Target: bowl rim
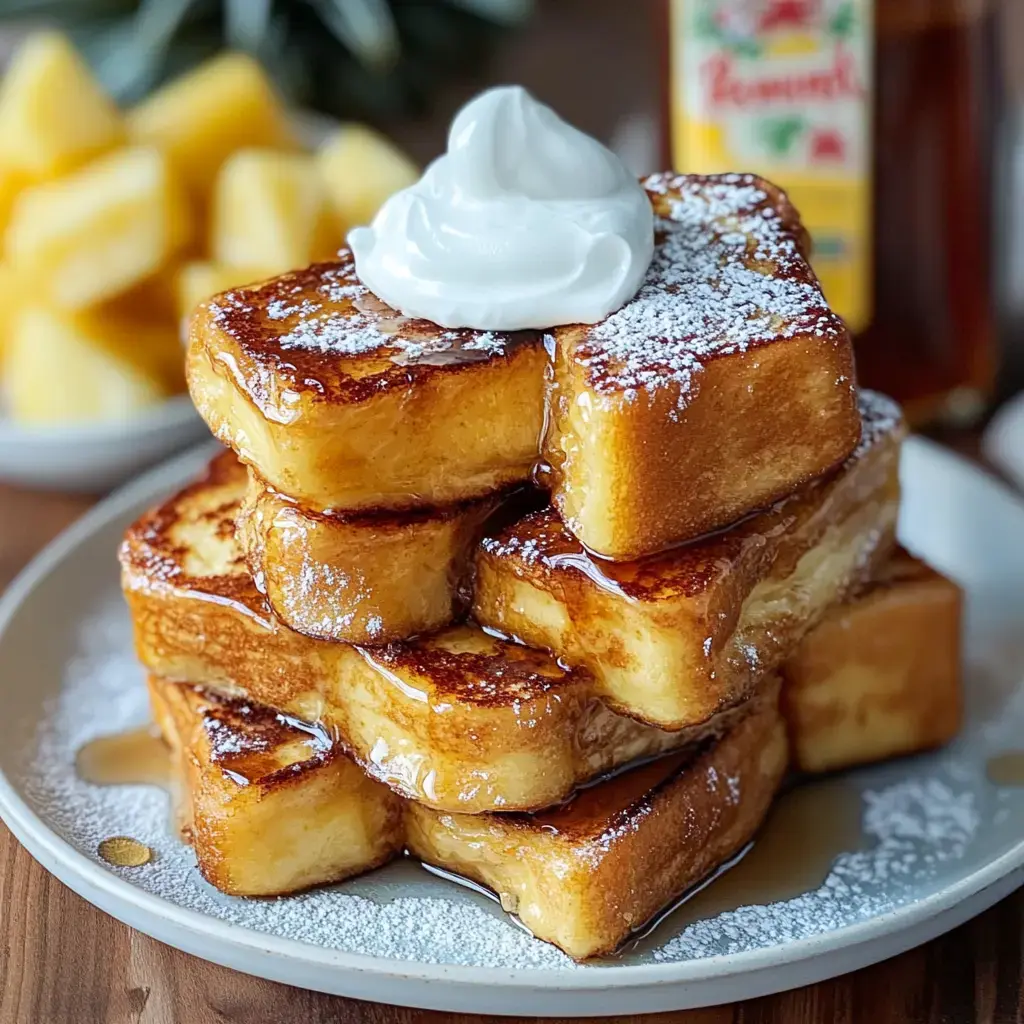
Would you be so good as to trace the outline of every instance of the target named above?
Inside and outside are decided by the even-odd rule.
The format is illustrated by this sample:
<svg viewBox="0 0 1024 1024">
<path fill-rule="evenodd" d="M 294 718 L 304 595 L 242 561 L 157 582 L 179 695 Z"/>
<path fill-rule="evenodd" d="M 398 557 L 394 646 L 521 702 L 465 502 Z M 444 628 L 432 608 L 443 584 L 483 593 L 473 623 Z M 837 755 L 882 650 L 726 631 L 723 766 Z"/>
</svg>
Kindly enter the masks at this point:
<svg viewBox="0 0 1024 1024">
<path fill-rule="evenodd" d="M 181 392 L 125 418 L 88 421 L 74 421 L 56 424 L 22 424 L 0 413 L 0 444 L 19 444 L 23 445 L 61 443 L 106 442 L 121 440 L 133 435 L 154 433 L 183 426 L 199 416 L 187 392 Z"/>
</svg>

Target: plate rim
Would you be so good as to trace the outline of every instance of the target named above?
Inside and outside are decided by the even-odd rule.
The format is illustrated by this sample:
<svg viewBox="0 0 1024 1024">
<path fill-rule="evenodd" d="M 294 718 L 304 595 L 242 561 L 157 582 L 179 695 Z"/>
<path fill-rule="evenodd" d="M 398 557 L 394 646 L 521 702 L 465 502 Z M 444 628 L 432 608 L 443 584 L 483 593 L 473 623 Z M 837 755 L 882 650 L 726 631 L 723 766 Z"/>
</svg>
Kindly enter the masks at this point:
<svg viewBox="0 0 1024 1024">
<path fill-rule="evenodd" d="M 434 981 L 487 992 L 499 989 L 519 996 L 532 990 L 551 1000 L 587 993 L 623 996 L 645 989 L 686 989 L 722 983 L 769 970 L 795 965 L 810 966 L 822 957 L 849 954 L 848 971 L 893 955 L 926 940 L 912 934 L 903 946 L 899 938 L 973 900 L 976 914 L 1024 881 L 1024 839 L 980 868 L 927 897 L 833 931 L 761 949 L 684 961 L 571 969 L 485 967 L 403 960 L 334 949 L 251 929 L 176 904 L 145 891 L 89 859 L 51 829 L 24 800 L 5 771 L 0 768 L 0 816 L 21 844 L 50 872 L 101 910 L 162 941 L 170 941 L 137 920 L 135 914 L 231 948 L 241 955 L 259 955 L 279 961 L 272 972 L 260 975 L 288 983 L 287 968 L 295 964 L 397 984 L 382 996 L 401 1003 L 405 991 Z M 117 516 L 184 483 L 217 446 L 209 440 L 149 470 L 102 499 L 43 548 L 16 577 L 0 597 L 0 645 L 19 609 L 34 589 L 72 553 Z M 913 437 L 906 442 L 907 447 L 949 462 L 1016 506 L 1024 520 L 1024 500 L 997 476 L 958 453 L 926 439 Z M 409 1005 L 461 1009 L 475 1005 L 461 1000 L 424 1003 L 421 991 Z M 600 1009 L 553 1005 L 549 1012 L 601 1013 Z M 691 1002 L 686 999 L 666 1002 L 663 1007 L 710 1005 L 713 1000 Z M 763 989 L 762 994 L 793 987 L 781 981 Z M 185 951 L 222 964 L 226 961 L 191 948 Z M 887 949 L 872 958 L 868 946 L 881 943 Z M 268 964 L 254 962 L 248 973 L 259 974 Z M 961 922 L 956 920 L 935 931 L 933 937 Z M 608 1006 L 604 1013 L 620 1012 L 620 1008 Z M 345 987 L 320 989 L 343 993 Z M 817 980 L 837 974 L 827 970 Z M 246 971 L 233 960 L 227 965 Z M 358 998 L 376 998 L 361 991 Z M 92 895 L 81 892 L 80 882 Z M 522 1005 L 506 1012 L 521 1012 Z"/>
</svg>

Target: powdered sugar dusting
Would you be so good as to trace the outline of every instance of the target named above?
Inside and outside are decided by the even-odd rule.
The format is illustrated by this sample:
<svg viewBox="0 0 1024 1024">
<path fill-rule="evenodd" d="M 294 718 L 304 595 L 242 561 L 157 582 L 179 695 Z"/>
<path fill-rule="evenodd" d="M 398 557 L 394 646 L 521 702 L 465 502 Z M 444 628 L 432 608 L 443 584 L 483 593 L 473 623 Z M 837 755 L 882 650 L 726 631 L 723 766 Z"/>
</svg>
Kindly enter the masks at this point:
<svg viewBox="0 0 1024 1024">
<path fill-rule="evenodd" d="M 275 346 L 282 352 L 305 350 L 343 358 L 376 355 L 398 363 L 468 361 L 501 355 L 510 347 L 516 335 L 474 330 L 443 330 L 425 321 L 404 317 L 381 302 L 357 279 L 351 254 L 343 249 L 336 264 L 320 264 L 251 288 L 236 289 L 218 296 L 209 306 L 214 322 L 228 333 L 240 338 L 264 318 L 270 322 L 261 329 L 276 332 Z"/>
<path fill-rule="evenodd" d="M 519 522 L 541 523 L 529 536 L 523 537 L 516 529 L 517 524 L 497 536 L 486 536 L 480 542 L 481 549 L 495 559 L 504 560 L 513 558 L 529 566 L 540 564 L 547 560 L 548 549 L 555 544 L 564 544 L 565 533 L 558 520 L 551 515 L 546 516 L 540 513 L 534 513 Z M 545 522 L 551 525 L 546 527 Z"/>
<path fill-rule="evenodd" d="M 862 830 L 876 842 L 869 850 L 841 855 L 818 890 L 781 903 L 742 907 L 693 924 L 653 953 L 656 961 L 679 961 L 773 946 L 817 935 L 887 912 L 919 897 L 920 880 L 947 862 L 961 859 L 981 825 L 974 794 L 955 790 L 946 779 L 909 778 L 880 791 L 866 790 Z"/>
<path fill-rule="evenodd" d="M 598 393 L 626 392 L 631 399 L 639 390 L 678 385 L 682 403 L 708 358 L 744 352 L 755 345 L 803 334 L 838 340 L 846 334 L 844 324 L 828 309 L 819 286 L 798 249 L 796 237 L 752 175 L 729 175 L 705 180 L 668 174 L 649 177 L 644 186 L 662 201 L 663 216 L 657 221 L 658 242 L 649 272 L 636 298 L 589 331 L 575 350 L 575 359 L 587 369 L 591 384 Z"/>
<path fill-rule="evenodd" d="M 273 300 L 267 306 L 267 316 L 272 320 L 282 320 L 294 316 L 308 317 L 317 312 L 322 308 L 321 304 L 305 298 L 296 303 L 290 303 L 285 300 Z"/>
<path fill-rule="evenodd" d="M 390 339 L 378 329 L 377 325 L 358 313 L 347 315 L 325 312 L 314 315 L 297 315 L 291 318 L 293 326 L 291 330 L 279 336 L 278 343 L 283 352 L 297 348 L 314 350 L 341 356 L 353 356 L 371 353 L 390 344 Z"/>
<path fill-rule="evenodd" d="M 858 404 L 861 416 L 862 428 L 860 441 L 847 461 L 855 461 L 886 437 L 890 437 L 900 430 L 903 419 L 902 409 L 897 402 L 882 393 L 861 388 L 858 393 Z"/>
<path fill-rule="evenodd" d="M 74 751 L 95 736 L 136 726 L 148 717 L 143 677 L 133 655 L 126 611 L 113 596 L 81 626 L 77 657 L 69 663 L 61 696 L 51 704 L 37 733 L 25 783 L 26 794 L 50 826 L 99 865 L 98 841 L 116 834 L 129 835 L 154 848 L 154 862 L 141 868 L 103 867 L 147 891 L 179 906 L 259 932 L 325 947 L 396 959 L 517 969 L 574 970 L 578 967 L 552 946 L 531 938 L 479 897 L 429 876 L 406 861 L 343 885 L 278 900 L 244 900 L 226 897 L 209 887 L 197 873 L 192 852 L 170 834 L 168 798 L 157 790 L 141 786 L 97 787 L 81 782 L 74 773 Z M 987 819 L 982 768 L 954 751 L 933 761 L 903 762 L 881 768 L 881 784 L 865 786 L 863 828 L 873 845 L 867 850 L 842 855 L 819 890 L 780 904 L 741 908 L 689 926 L 673 936 L 671 918 L 637 950 L 587 969 L 615 969 L 619 964 L 648 960 L 669 962 L 761 948 L 847 926 L 916 899 L 930 891 L 974 849 Z"/>
<path fill-rule="evenodd" d="M 632 400 L 642 391 L 677 385 L 681 406 L 708 358 L 744 352 L 757 345 L 808 333 L 825 341 L 843 339 L 847 330 L 826 305 L 819 286 L 799 248 L 796 232 L 753 175 L 725 175 L 706 178 L 661 174 L 644 182 L 656 205 L 658 239 L 652 264 L 638 294 L 618 311 L 589 329 L 571 357 L 585 368 L 596 393 L 623 393 Z M 381 302 L 359 282 L 350 252 L 341 250 L 337 263 L 319 265 L 253 288 L 227 292 L 210 305 L 211 314 L 222 329 L 237 336 L 256 328 L 265 330 L 260 311 L 276 330 L 275 347 L 282 352 L 311 351 L 343 358 L 376 355 L 399 363 L 486 359 L 505 354 L 520 334 L 468 330 L 446 331 L 426 321 L 404 317 Z"/>
<path fill-rule="evenodd" d="M 370 642 L 383 636 L 383 623 L 379 614 L 367 614 L 366 609 L 376 607 L 374 589 L 360 571 L 346 572 L 343 568 L 311 558 L 304 549 L 301 564 L 296 574 L 282 574 L 279 596 L 283 609 L 290 622 L 302 624 L 303 628 L 323 636 L 336 636 L 345 631 L 354 631 L 357 615 L 363 619 L 361 626 Z"/>
<path fill-rule="evenodd" d="M 25 782 L 26 794 L 52 828 L 90 859 L 142 889 L 179 906 L 259 932 L 329 948 L 389 958 L 436 963 L 479 965 L 498 963 L 522 969 L 574 969 L 574 963 L 557 949 L 530 936 L 482 900 L 401 863 L 360 880 L 284 899 L 243 899 L 227 897 L 210 887 L 198 873 L 192 851 L 171 834 L 169 797 L 151 786 L 98 787 L 82 782 L 75 773 L 75 753 L 82 745 L 99 736 L 137 727 L 149 718 L 144 676 L 133 655 L 128 615 L 119 598 L 109 602 L 82 624 L 78 646 L 81 654 L 68 665 L 61 695 L 49 708 L 36 737 L 35 753 Z M 143 868 L 117 868 L 103 862 L 96 851 L 100 841 L 112 835 L 128 835 L 153 848 L 155 858 Z M 411 874 L 408 890 L 430 895 L 395 895 L 387 889 Z M 372 880 L 381 882 L 382 896 L 377 899 Z"/>
</svg>

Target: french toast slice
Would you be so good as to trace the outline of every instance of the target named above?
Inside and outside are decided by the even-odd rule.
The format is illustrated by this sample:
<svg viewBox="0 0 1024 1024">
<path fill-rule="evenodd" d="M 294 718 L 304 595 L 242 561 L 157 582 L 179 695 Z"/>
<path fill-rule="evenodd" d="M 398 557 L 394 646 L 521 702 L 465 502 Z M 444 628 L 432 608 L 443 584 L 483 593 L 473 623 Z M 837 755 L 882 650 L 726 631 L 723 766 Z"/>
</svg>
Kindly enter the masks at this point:
<svg viewBox="0 0 1024 1024">
<path fill-rule="evenodd" d="M 154 718 L 169 746 L 182 796 L 183 832 L 190 837 L 203 876 L 220 891 L 241 896 L 289 894 L 319 884 L 335 882 L 382 865 L 404 848 L 403 801 L 388 788 L 368 777 L 322 729 L 281 715 L 255 703 L 223 698 L 193 686 L 170 684 L 151 676 L 147 682 Z"/>
<path fill-rule="evenodd" d="M 320 264 L 214 297 L 196 310 L 191 323 L 186 372 L 193 401 L 214 434 L 274 488 L 312 511 L 346 511 L 448 504 L 482 496 L 528 478 L 536 460 L 544 417 L 544 377 L 548 359 L 541 332 L 500 333 L 444 329 L 426 321 L 401 317 L 359 284 L 351 255 L 343 249 L 337 262 Z"/>
<path fill-rule="evenodd" d="M 657 238 L 653 263 L 638 296 L 598 325 L 565 325 L 554 330 L 555 347 L 544 450 L 555 504 L 570 531 L 591 551 L 614 560 L 636 559 L 720 528 L 781 498 L 843 462 L 855 446 L 859 430 L 851 339 L 844 324 L 828 307 L 808 261 L 809 239 L 786 195 L 770 183 L 753 175 L 684 176 L 665 172 L 644 182 L 655 206 Z"/>
<path fill-rule="evenodd" d="M 294 630 L 321 639 L 374 645 L 436 630 L 453 621 L 468 606 L 473 552 L 487 521 L 511 494 L 503 492 L 446 506 L 331 514 L 310 512 L 267 485 L 250 468 L 246 495 L 237 520 L 238 537 L 254 577 L 278 617 Z"/>
<path fill-rule="evenodd" d="M 191 837 L 202 873 L 215 886 L 234 895 L 276 894 L 305 886 L 311 864 L 324 881 L 346 876 L 360 859 L 368 870 L 402 845 L 425 862 L 488 886 L 535 934 L 580 959 L 612 951 L 663 908 L 747 844 L 766 814 L 787 765 L 786 737 L 772 691 L 754 702 L 749 714 L 722 736 L 622 774 L 579 793 L 568 805 L 540 814 L 451 814 L 406 802 L 404 826 L 396 829 L 393 807 L 397 799 L 368 779 L 361 789 L 345 772 L 360 770 L 339 753 L 332 759 L 319 749 L 310 757 L 310 726 L 192 686 L 151 677 L 150 685 L 156 717 L 171 747 L 185 752 L 177 761 L 193 806 Z M 261 749 L 256 768 L 239 775 L 230 761 L 214 755 L 219 748 Z M 297 837 L 316 837 L 302 848 L 308 870 L 295 872 L 291 851 Z M 365 823 L 380 820 L 379 846 L 367 848 Z M 263 824 L 272 812 L 276 826 L 268 837 Z"/>
<path fill-rule="evenodd" d="M 755 700 L 752 711 L 718 740 L 628 771 L 578 794 L 569 805 L 536 815 L 472 815 L 439 813 L 411 803 L 406 810 L 407 849 L 421 860 L 483 884 L 498 894 L 504 909 L 514 912 L 535 936 L 554 943 L 577 960 L 615 951 L 630 935 L 751 841 L 765 817 L 787 767 L 787 738 L 772 694 Z"/>
<path fill-rule="evenodd" d="M 581 784 L 635 760 L 655 756 L 727 727 L 730 714 L 690 730 L 666 732 L 613 713 L 596 695 L 588 673 L 569 670 L 547 654 L 490 635 L 471 623 L 405 642 L 371 647 L 317 640 L 295 632 L 279 621 L 252 580 L 233 526 L 247 486 L 247 472 L 229 452 L 212 463 L 205 477 L 136 522 L 127 532 L 120 552 L 123 586 L 133 619 L 138 657 L 154 674 L 239 694 L 304 720 L 319 722 L 343 739 L 365 770 L 401 794 L 448 811 L 534 810 L 562 802 Z"/>
<path fill-rule="evenodd" d="M 720 526 L 769 503 L 840 463 L 857 441 L 850 335 L 826 305 L 806 259 L 807 237 L 783 192 L 755 176 L 656 176 L 646 182 L 660 225 L 654 261 L 641 293 L 601 324 L 509 333 L 451 330 L 396 314 L 358 282 L 351 254 L 343 249 L 339 259 L 215 297 L 196 312 L 190 333 L 188 376 L 193 399 L 213 432 L 279 492 L 316 511 L 441 505 L 476 497 L 528 477 L 542 443 L 559 510 L 586 546 L 609 558 L 635 558 Z"/>
<path fill-rule="evenodd" d="M 551 508 L 530 515 L 485 540 L 478 551 L 473 613 L 481 624 L 536 648 L 549 650 L 568 665 L 587 669 L 594 676 L 599 693 L 614 709 L 667 730 L 697 723 L 744 699 L 758 680 L 778 667 L 826 610 L 868 580 L 893 545 L 899 498 L 898 462 L 904 427 L 898 406 L 884 396 L 865 391 L 859 400 L 864 429 L 857 447 L 838 471 L 720 533 L 635 563 L 608 562 L 591 557 Z"/>
<path fill-rule="evenodd" d="M 864 591 L 848 602 L 831 609 L 783 666 L 782 706 L 789 730 L 794 767 L 809 772 L 831 771 L 930 749 L 953 739 L 962 721 L 960 634 L 962 594 L 957 585 L 901 549 L 881 569 Z"/>
</svg>

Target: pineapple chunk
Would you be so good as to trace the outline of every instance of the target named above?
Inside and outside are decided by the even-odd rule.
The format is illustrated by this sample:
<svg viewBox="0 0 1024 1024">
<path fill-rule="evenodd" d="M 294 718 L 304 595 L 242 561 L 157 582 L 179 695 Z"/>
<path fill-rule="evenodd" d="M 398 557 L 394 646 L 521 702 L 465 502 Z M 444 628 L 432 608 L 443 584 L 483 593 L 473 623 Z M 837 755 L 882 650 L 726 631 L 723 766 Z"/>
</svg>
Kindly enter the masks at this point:
<svg viewBox="0 0 1024 1024">
<path fill-rule="evenodd" d="M 58 33 L 45 32 L 31 36 L 16 53 L 0 87 L 0 163 L 35 180 L 45 180 L 73 169 L 99 153 L 120 143 L 124 137 L 123 119 L 115 104 L 102 90 L 68 40 Z"/>
<path fill-rule="evenodd" d="M 54 304 L 65 309 L 80 309 L 117 295 L 154 274 L 188 238 L 190 220 L 183 195 L 162 154 L 154 148 L 139 147 L 114 151 L 64 179 L 26 189 L 17 199 L 5 236 L 6 252 L 13 267 Z"/>
<path fill-rule="evenodd" d="M 177 309 L 179 321 L 184 329 L 196 306 L 212 296 L 224 291 L 273 276 L 273 272 L 264 269 L 230 266 L 204 261 L 189 262 L 181 267 L 177 275 Z"/>
<path fill-rule="evenodd" d="M 23 189 L 30 183 L 31 179 L 23 172 L 4 166 L 0 163 L 0 232 L 6 229 L 15 201 Z"/>
<path fill-rule="evenodd" d="M 34 306 L 24 309 L 14 323 L 4 361 L 4 380 L 10 414 L 17 421 L 34 424 L 74 423 L 95 420 L 124 420 L 140 409 L 162 401 L 172 390 L 167 376 L 170 365 L 168 343 L 172 341 L 181 362 L 181 350 L 176 338 L 164 326 L 161 350 L 155 345 L 160 333 L 154 326 L 133 324 L 88 314 L 68 314 Z"/>
<path fill-rule="evenodd" d="M 351 228 L 369 223 L 385 200 L 395 192 L 414 183 L 421 176 L 418 167 L 383 135 L 365 126 L 354 124 L 341 128 L 334 137 L 324 144 L 318 154 L 318 161 L 330 202 L 343 235 Z"/>
<path fill-rule="evenodd" d="M 167 85 L 127 114 L 129 134 L 137 141 L 154 144 L 164 149 L 191 194 L 205 207 L 219 167 L 235 150 L 245 147 L 295 148 L 296 143 L 283 108 L 260 65 L 242 53 L 228 53 L 213 59 Z"/>
<path fill-rule="evenodd" d="M 338 237 L 315 162 L 312 156 L 264 150 L 241 150 L 227 161 L 218 176 L 211 219 L 211 252 L 216 262 L 237 267 L 259 266 L 274 274 L 297 268 L 319 258 L 329 258 L 337 249 Z"/>
<path fill-rule="evenodd" d="M 0 362 L 4 358 L 12 328 L 23 303 L 25 290 L 21 285 L 19 278 L 6 263 L 0 263 Z"/>
</svg>

